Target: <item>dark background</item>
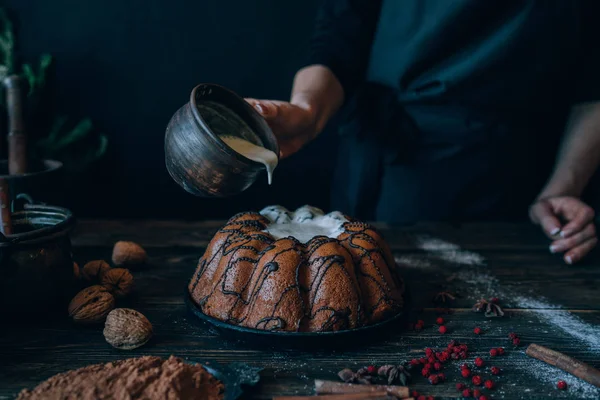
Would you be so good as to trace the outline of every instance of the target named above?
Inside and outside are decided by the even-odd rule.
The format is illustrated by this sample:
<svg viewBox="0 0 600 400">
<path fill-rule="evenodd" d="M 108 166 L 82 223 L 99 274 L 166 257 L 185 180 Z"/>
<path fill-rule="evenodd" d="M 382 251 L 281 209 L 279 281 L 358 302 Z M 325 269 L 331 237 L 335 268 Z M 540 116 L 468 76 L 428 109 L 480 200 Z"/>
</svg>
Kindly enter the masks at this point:
<svg viewBox="0 0 600 400">
<path fill-rule="evenodd" d="M 77 117 L 89 117 L 109 138 L 109 152 L 101 163 L 88 173 L 85 180 L 71 184 L 68 205 L 81 217 L 171 217 L 195 219 L 228 217 L 238 211 L 261 208 L 269 204 L 282 204 L 290 208 L 308 203 L 327 209 L 332 165 L 335 154 L 335 136 L 328 132 L 304 151 L 280 164 L 275 173 L 274 185 L 266 186 L 266 175 L 250 189 L 234 198 L 214 200 L 197 198 L 187 193 L 172 181 L 164 165 L 163 141 L 165 128 L 172 114 L 187 101 L 193 87 L 202 82 L 219 83 L 246 97 L 288 99 L 294 74 L 305 62 L 317 1 L 241 0 L 121 0 L 6 0 L 5 5 L 16 25 L 19 42 L 19 54 L 23 61 L 36 62 L 42 52 L 50 53 L 55 58 L 56 110 Z"/>
</svg>

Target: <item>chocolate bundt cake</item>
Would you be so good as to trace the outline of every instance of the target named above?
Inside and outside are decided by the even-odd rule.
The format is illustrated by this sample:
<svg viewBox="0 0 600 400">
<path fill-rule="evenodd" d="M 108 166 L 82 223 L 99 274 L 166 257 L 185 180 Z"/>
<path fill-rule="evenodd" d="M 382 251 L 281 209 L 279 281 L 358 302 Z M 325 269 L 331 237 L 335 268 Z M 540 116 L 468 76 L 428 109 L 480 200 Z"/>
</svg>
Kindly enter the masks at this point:
<svg viewBox="0 0 600 400">
<path fill-rule="evenodd" d="M 319 209 L 305 205 L 293 212 L 279 206 L 270 206 L 259 212 L 246 212 L 234 216 L 215 235 L 201 259 L 189 285 L 190 296 L 205 314 L 229 323 L 255 329 L 299 332 L 335 331 L 355 328 L 381 321 L 398 313 L 403 305 L 403 282 L 398 273 L 394 259 L 388 246 L 374 228 L 367 224 L 356 221 L 336 211 L 326 215 Z"/>
</svg>

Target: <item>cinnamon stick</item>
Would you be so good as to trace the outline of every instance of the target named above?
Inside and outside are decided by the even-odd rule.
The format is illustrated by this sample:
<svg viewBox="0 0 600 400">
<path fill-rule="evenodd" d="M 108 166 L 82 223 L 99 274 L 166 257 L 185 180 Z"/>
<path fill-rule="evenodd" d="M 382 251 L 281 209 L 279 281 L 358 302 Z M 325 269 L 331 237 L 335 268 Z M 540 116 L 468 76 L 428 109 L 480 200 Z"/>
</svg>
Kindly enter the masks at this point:
<svg viewBox="0 0 600 400">
<path fill-rule="evenodd" d="M 5 178 L 0 178 L 0 227 L 2 234 L 7 235 L 11 235 L 12 233 L 11 213 L 10 206 L 8 183 Z"/>
<path fill-rule="evenodd" d="M 273 400 L 305 400 L 309 399 L 320 400 L 385 400 L 391 400 L 397 398 L 384 392 L 373 392 L 371 393 L 361 393 L 339 394 L 322 395 L 312 396 L 283 396 L 273 397 Z"/>
<path fill-rule="evenodd" d="M 320 380 L 315 380 L 315 392 L 318 394 L 338 394 L 359 393 L 380 392 L 384 392 L 399 398 L 405 398 L 409 397 L 409 391 L 408 387 L 387 385 L 366 385 Z"/>
<path fill-rule="evenodd" d="M 600 371 L 576 359 L 554 350 L 535 344 L 530 344 L 526 350 L 526 354 L 531 357 L 537 359 L 561 369 L 595 386 L 600 387 Z"/>
</svg>

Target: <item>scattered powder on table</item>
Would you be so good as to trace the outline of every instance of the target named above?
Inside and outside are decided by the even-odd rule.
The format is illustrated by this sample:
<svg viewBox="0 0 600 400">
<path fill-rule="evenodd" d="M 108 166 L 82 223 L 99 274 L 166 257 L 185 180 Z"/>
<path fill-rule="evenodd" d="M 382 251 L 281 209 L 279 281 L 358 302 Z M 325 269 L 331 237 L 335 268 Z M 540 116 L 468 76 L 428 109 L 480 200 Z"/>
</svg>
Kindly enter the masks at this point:
<svg viewBox="0 0 600 400">
<path fill-rule="evenodd" d="M 485 265 L 485 258 L 479 254 L 461 249 L 458 245 L 440 239 L 427 236 L 417 236 L 417 246 L 421 249 L 438 258 L 455 264 L 480 266 Z"/>
<path fill-rule="evenodd" d="M 164 399 L 199 399 L 214 400 L 223 398 L 224 386 L 201 366 L 188 364 L 182 360 L 172 356 L 167 360 L 151 356 L 141 357 L 88 366 L 56 375 L 43 382 L 32 390 L 22 390 L 16 400 L 59 399 Z"/>
<path fill-rule="evenodd" d="M 526 296 L 514 289 L 501 287 L 497 278 L 491 274 L 480 272 L 478 267 L 485 265 L 485 258 L 479 254 L 463 250 L 457 245 L 435 238 L 421 237 L 419 243 L 419 247 L 442 260 L 464 266 L 455 274 L 456 279 L 470 285 L 469 296 L 476 300 L 485 297 L 500 297 L 504 303 L 510 303 L 517 307 L 526 308 L 553 327 L 559 329 L 590 350 L 596 352 L 600 351 L 600 327 L 587 323 L 577 316 L 565 310 L 560 306 L 549 303 L 540 297 Z M 558 380 L 564 380 L 568 382 L 569 388 L 569 394 L 586 399 L 600 399 L 600 389 L 557 368 L 540 361 L 515 352 L 515 355 L 519 354 L 519 359 L 514 358 L 512 363 L 517 370 L 549 385 L 554 388 Z M 525 363 L 521 357 L 525 357 Z"/>
</svg>

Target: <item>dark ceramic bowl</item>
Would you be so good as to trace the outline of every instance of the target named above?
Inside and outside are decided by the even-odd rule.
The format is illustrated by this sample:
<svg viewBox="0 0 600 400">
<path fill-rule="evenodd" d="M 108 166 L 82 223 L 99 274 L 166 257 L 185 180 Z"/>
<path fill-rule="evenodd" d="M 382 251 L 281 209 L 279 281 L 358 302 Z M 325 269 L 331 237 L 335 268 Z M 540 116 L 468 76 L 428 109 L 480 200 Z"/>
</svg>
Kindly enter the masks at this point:
<svg viewBox="0 0 600 400">
<path fill-rule="evenodd" d="M 24 209 L 12 213 L 11 218 L 14 233 L 6 236 L 0 235 L 0 250 L 0 312 L 8 314 L 25 313 L 43 313 L 56 307 L 60 304 L 66 306 L 59 309 L 64 313 L 75 286 L 75 278 L 69 233 L 75 225 L 74 217 L 68 209 L 51 206 L 25 204 Z"/>
<path fill-rule="evenodd" d="M 279 149 L 275 136 L 262 116 L 241 97 L 229 90 L 215 84 L 201 84 L 193 89 L 189 102 L 177 111 L 168 124 L 165 137 L 165 156 L 166 166 L 172 178 L 188 192 L 198 196 L 209 197 L 225 197 L 237 194 L 247 189 L 265 169 L 263 165 L 247 158 L 234 151 L 219 138 L 220 135 L 237 136 L 264 147 L 279 155 Z"/>
<path fill-rule="evenodd" d="M 9 201 L 13 203 L 17 200 L 17 196 L 33 199 L 38 202 L 60 206 L 64 206 L 63 165 L 61 162 L 53 160 L 43 160 L 38 163 L 30 166 L 31 172 L 20 175 L 8 175 L 8 160 L 0 160 L 0 178 L 3 178 L 8 184 L 10 197 Z"/>
</svg>

